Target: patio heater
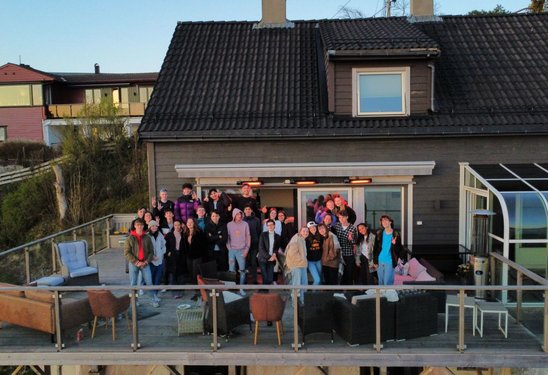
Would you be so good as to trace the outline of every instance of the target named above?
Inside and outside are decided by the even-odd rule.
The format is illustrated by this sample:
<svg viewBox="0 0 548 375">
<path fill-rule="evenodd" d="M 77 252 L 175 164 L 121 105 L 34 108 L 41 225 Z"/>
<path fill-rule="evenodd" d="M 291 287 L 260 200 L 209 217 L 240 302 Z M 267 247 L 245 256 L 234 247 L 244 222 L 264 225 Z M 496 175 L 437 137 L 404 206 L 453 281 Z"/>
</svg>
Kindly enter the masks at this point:
<svg viewBox="0 0 548 375">
<path fill-rule="evenodd" d="M 472 252 L 474 256 L 473 268 L 474 274 L 474 284 L 477 286 L 481 286 L 486 285 L 488 281 L 489 265 L 488 259 L 489 255 L 488 242 L 488 235 L 489 217 L 494 215 L 494 212 L 487 210 L 472 210 L 473 217 L 472 238 Z M 486 299 L 486 290 L 477 290 L 475 296 L 478 299 Z"/>
</svg>

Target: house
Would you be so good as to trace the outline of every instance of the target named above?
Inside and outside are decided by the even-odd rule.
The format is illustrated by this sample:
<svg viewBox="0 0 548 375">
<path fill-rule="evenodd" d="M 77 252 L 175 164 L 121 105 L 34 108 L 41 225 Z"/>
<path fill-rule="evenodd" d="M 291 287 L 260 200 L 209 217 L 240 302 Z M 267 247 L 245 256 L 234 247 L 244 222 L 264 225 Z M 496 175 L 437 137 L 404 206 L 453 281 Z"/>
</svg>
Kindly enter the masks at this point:
<svg viewBox="0 0 548 375">
<path fill-rule="evenodd" d="M 464 210 L 459 189 L 460 164 L 537 163 L 533 166 L 545 172 L 548 159 L 548 71 L 545 63 L 548 57 L 548 14 L 518 14 L 490 16 L 432 16 L 432 1 L 414 1 L 415 5 L 426 5 L 428 12 L 404 18 L 286 21 L 284 0 L 264 1 L 262 22 L 178 22 L 148 108 L 139 128 L 140 139 L 147 143 L 150 193 L 155 194 L 164 186 L 176 197 L 183 182 L 192 182 L 203 195 L 211 186 L 235 193 L 243 181 L 254 181 L 262 205 L 281 207 L 296 217 L 300 226 L 312 218 L 310 206 L 326 194 L 341 193 L 357 212 L 358 222 L 366 220 L 376 227 L 381 214 L 389 213 L 402 233 L 403 242 L 416 251 L 450 252 L 470 242 L 470 230 L 465 236 L 458 217 L 470 224 L 473 215 Z M 546 226 L 539 246 L 547 248 Z M 510 250 L 504 255 L 515 259 Z"/>
<path fill-rule="evenodd" d="M 94 73 L 50 73 L 37 70 L 27 65 L 8 63 L 0 67 L 0 141 L 19 139 L 42 141 L 49 145 L 56 145 L 59 141 L 58 127 L 65 124 L 65 118 L 75 118 L 85 103 L 97 103 L 106 98 L 120 108 L 120 114 L 129 117 L 129 126 L 137 127 L 150 97 L 158 73 L 100 73 L 100 65 L 96 64 Z"/>
</svg>

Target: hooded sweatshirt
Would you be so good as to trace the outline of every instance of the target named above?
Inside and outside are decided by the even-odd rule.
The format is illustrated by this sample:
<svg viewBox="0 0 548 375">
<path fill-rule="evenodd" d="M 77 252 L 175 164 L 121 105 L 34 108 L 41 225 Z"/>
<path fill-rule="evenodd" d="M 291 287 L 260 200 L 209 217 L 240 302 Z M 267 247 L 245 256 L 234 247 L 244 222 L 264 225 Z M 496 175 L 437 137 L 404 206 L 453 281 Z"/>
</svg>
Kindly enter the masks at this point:
<svg viewBox="0 0 548 375">
<path fill-rule="evenodd" d="M 234 208 L 232 214 L 233 220 L 227 224 L 228 237 L 227 246 L 228 250 L 238 250 L 246 252 L 248 251 L 250 247 L 251 239 L 249 225 L 243 219 L 243 213 L 239 208 Z M 242 220 L 239 222 L 233 221 L 237 214 L 242 214 Z"/>
<path fill-rule="evenodd" d="M 292 237 L 287 246 L 285 251 L 286 259 L 286 265 L 290 270 L 294 268 L 306 268 L 308 264 L 307 257 L 306 240 L 301 236 L 297 233 Z"/>
</svg>

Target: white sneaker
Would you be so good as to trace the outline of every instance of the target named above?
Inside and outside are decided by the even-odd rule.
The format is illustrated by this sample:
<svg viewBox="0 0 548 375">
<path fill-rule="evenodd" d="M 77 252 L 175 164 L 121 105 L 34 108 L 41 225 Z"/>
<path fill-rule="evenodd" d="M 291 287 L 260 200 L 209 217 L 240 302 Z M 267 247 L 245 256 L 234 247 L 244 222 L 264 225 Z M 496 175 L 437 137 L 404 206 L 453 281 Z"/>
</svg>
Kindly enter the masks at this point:
<svg viewBox="0 0 548 375">
<path fill-rule="evenodd" d="M 139 296 L 143 296 L 144 295 L 144 291 L 143 290 L 139 290 L 138 293 Z"/>
<path fill-rule="evenodd" d="M 239 294 L 242 296 L 246 296 L 246 294 L 244 290 L 242 289 L 240 289 Z"/>
<path fill-rule="evenodd" d="M 162 289 L 160 292 L 161 294 L 162 292 L 162 294 L 167 292 L 167 290 L 166 289 Z"/>
</svg>

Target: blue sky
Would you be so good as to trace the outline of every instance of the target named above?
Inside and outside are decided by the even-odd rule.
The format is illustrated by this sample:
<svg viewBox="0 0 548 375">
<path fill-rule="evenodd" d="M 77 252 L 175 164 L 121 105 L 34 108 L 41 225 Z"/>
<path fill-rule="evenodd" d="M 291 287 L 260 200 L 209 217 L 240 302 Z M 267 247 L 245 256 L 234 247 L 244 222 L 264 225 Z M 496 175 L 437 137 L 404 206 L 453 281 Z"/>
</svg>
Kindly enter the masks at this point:
<svg viewBox="0 0 548 375">
<path fill-rule="evenodd" d="M 100 64 L 102 72 L 146 72 L 159 70 L 176 25 L 177 21 L 238 20 L 260 20 L 262 0 L 56 0 L 3 0 L 0 15 L 0 66 L 7 62 L 28 64 L 37 69 L 50 72 L 92 72 L 95 62 Z M 384 0 L 287 0 L 287 15 L 289 20 L 334 18 L 342 5 L 361 10 L 366 16 L 381 15 Z M 473 9 L 491 9 L 500 4 L 509 10 L 516 11 L 529 5 L 529 0 L 437 0 L 435 5 L 438 14 L 464 14 Z"/>
</svg>

